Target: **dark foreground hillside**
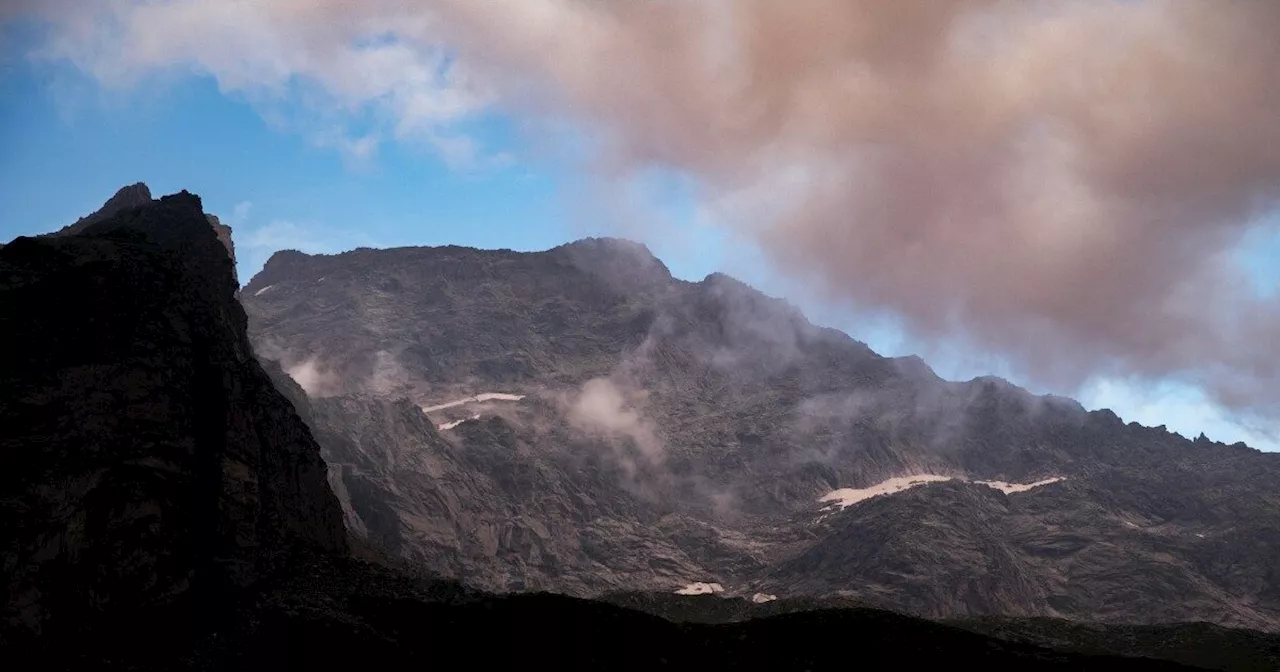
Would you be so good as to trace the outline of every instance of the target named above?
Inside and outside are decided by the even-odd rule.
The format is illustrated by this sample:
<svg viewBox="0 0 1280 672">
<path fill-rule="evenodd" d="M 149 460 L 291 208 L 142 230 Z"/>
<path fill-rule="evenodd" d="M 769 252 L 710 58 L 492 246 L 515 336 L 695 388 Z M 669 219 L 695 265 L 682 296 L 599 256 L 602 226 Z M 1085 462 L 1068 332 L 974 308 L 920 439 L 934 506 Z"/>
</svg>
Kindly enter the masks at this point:
<svg viewBox="0 0 1280 672">
<path fill-rule="evenodd" d="M 918 619 L 872 610 L 814 611 L 727 625 L 681 624 L 608 604 L 546 594 L 497 597 L 463 589 L 454 584 L 410 579 L 383 566 L 330 556 L 298 562 L 286 578 L 269 581 L 237 595 L 229 619 L 194 631 L 188 603 L 182 600 L 157 608 L 125 614 L 71 637 L 36 642 L 42 669 L 167 669 L 193 667 L 197 669 L 364 669 L 532 666 L 557 669 L 688 670 L 749 669 L 882 669 L 976 663 L 988 669 L 1103 669 L 1166 670 L 1189 669 L 1171 662 L 1095 655 L 1064 654 L 1027 644 L 1015 644 Z"/>
<path fill-rule="evenodd" d="M 817 611 L 724 625 L 685 625 L 617 606 L 543 594 L 494 597 L 419 575 L 348 541 L 315 439 L 292 406 L 273 386 L 249 346 L 224 231 L 203 214 L 199 198 L 185 192 L 156 201 L 122 205 L 61 236 L 17 239 L 0 249 L 0 330 L 22 347 L 0 348 L 0 447 L 6 462 L 0 474 L 0 550 L 6 598 L 0 628 L 5 669 L 373 669 L 510 665 L 580 669 L 875 669 L 908 665 L 978 663 L 988 669 L 1181 669 L 1171 663 L 1061 653 L 874 610 Z"/>
<path fill-rule="evenodd" d="M 944 624 L 1009 641 L 1036 645 L 1056 650 L 1096 655 L 1119 655 L 1172 661 L 1202 669 L 1260 672 L 1280 670 L 1280 634 L 1225 628 L 1207 623 L 1178 623 L 1155 625 L 1107 625 L 1070 622 L 1062 619 L 1014 617 L 985 617 L 945 620 Z M 871 611 L 849 598 L 804 598 L 780 599 L 759 603 L 743 598 L 726 598 L 715 595 L 684 596 L 665 593 L 630 592 L 607 595 L 601 599 L 618 606 L 656 615 L 677 623 L 724 624 L 817 612 L 835 614 Z"/>
</svg>

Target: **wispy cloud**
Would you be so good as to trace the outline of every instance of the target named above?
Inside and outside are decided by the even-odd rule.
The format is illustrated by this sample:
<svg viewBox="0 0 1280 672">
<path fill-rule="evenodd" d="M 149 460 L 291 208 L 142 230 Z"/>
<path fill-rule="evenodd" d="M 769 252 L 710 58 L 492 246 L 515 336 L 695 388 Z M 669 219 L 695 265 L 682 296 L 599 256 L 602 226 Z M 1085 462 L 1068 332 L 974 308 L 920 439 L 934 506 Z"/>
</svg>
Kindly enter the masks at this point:
<svg viewBox="0 0 1280 672">
<path fill-rule="evenodd" d="M 376 240 L 361 232 L 311 223 L 301 223 L 280 219 L 273 220 L 263 225 L 253 226 L 238 215 L 241 207 L 237 206 L 234 221 L 239 275 L 245 283 L 262 268 L 268 258 L 277 251 L 291 249 L 310 254 L 332 254 L 360 247 L 382 247 Z"/>
<path fill-rule="evenodd" d="M 644 401 L 647 395 L 643 391 L 621 386 L 609 378 L 596 378 L 585 383 L 569 403 L 568 417 L 574 425 L 587 430 L 601 431 L 614 436 L 629 438 L 634 444 L 644 462 L 650 465 L 660 465 L 665 458 L 665 450 L 653 424 L 644 414 Z M 638 467 L 632 457 L 620 452 L 621 459 L 628 472 L 633 474 Z"/>
<path fill-rule="evenodd" d="M 275 251 L 285 249 L 292 249 L 307 253 L 327 253 L 335 251 L 334 241 L 327 239 L 313 229 L 285 220 L 275 220 L 263 226 L 251 229 L 242 237 L 243 243 L 248 248 Z"/>
<path fill-rule="evenodd" d="M 441 45 L 404 39 L 405 31 L 420 30 L 425 20 L 402 2 L 378 2 L 366 13 L 342 17 L 335 2 L 227 2 L 223 0 L 194 0 L 160 3 L 114 0 L 90 5 L 54 0 L 47 3 L 28 3 L 12 12 L 49 19 L 54 28 L 49 40 L 31 55 L 38 59 L 71 61 L 108 88 L 133 90 L 156 78 L 188 73 L 213 77 L 223 93 L 243 95 L 274 123 L 302 132 L 316 144 L 338 150 L 356 166 L 366 165 L 384 140 L 419 141 L 440 150 L 443 159 L 459 166 L 484 162 L 486 150 L 473 140 L 462 137 L 455 125 L 488 106 L 493 94 Z M 374 131 L 354 132 L 346 125 L 353 117 L 374 121 Z"/>
</svg>

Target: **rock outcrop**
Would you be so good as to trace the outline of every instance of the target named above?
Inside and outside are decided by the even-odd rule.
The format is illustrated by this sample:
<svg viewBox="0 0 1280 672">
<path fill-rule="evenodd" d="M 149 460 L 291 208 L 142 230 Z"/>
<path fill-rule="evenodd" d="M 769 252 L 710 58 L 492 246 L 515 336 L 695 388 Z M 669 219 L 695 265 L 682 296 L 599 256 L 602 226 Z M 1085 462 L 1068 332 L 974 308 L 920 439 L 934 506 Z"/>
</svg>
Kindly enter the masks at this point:
<svg viewBox="0 0 1280 672">
<path fill-rule="evenodd" d="M 309 430 L 253 357 L 229 256 L 202 211 L 200 198 L 185 192 L 152 202 L 140 186 L 123 190 L 98 213 L 57 236 L 16 239 L 0 250 L 0 327 L 11 344 L 0 352 L 0 421 L 5 468 L 0 476 L 0 525 L 6 532 L 2 550 L 7 592 L 5 620 L 32 634 L 186 599 L 198 601 L 249 585 L 269 574 L 299 548 L 342 554 L 347 546 L 338 503 L 326 484 L 327 470 Z"/>
<path fill-rule="evenodd" d="M 219 242 L 221 242 L 232 262 L 233 272 L 233 279 L 237 278 L 236 271 L 236 260 L 231 227 L 222 223 L 216 215 L 209 214 L 205 217 L 214 230 Z"/>
<path fill-rule="evenodd" d="M 152 195 L 148 186 L 144 183 L 139 182 L 121 188 L 96 211 L 79 219 L 74 223 L 65 227 L 57 232 L 45 235 L 70 235 L 79 233 L 96 223 L 106 220 L 125 210 L 146 205 L 152 201 Z"/>
</svg>

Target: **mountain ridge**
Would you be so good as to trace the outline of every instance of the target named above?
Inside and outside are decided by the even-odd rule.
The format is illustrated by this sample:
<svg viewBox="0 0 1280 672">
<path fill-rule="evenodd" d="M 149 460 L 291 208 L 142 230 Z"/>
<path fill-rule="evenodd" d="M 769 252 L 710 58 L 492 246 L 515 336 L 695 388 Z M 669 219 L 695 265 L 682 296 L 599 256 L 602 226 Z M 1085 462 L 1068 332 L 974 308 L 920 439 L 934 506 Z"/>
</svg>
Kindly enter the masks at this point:
<svg viewBox="0 0 1280 672">
<path fill-rule="evenodd" d="M 204 670 L 471 664 L 545 663 L 569 669 L 807 669 L 847 662 L 848 651 L 829 642 L 854 642 L 864 663 L 931 664 L 963 660 L 1019 669 L 1187 669 L 1171 661 L 1059 652 L 882 611 L 845 608 L 725 625 L 681 624 L 612 605 L 544 594 L 499 597 L 442 580 L 344 534 L 341 511 L 308 423 L 319 424 L 300 387 L 250 348 L 231 257 L 195 196 L 184 192 L 128 209 L 68 235 L 17 239 L 0 249 L 0 324 L 29 346 L 0 354 L 0 407 L 6 468 L 0 476 L 0 517 L 8 534 L 1 545 L 8 596 L 0 624 L 0 647 L 53 669 Z M 395 406 L 424 436 L 440 438 L 413 405 Z M 502 645 L 479 650 L 459 644 L 479 636 Z M 504 424 L 489 421 L 473 428 L 504 433 Z"/>
<path fill-rule="evenodd" d="M 990 374 L 980 374 L 967 379 L 953 379 L 940 377 L 925 359 L 916 354 L 889 356 L 876 353 L 863 341 L 840 329 L 811 323 L 799 308 L 784 298 L 766 294 L 728 273 L 713 270 L 700 280 L 683 279 L 667 274 L 677 284 L 711 284 L 724 283 L 731 287 L 746 289 L 771 302 L 776 302 L 804 318 L 807 323 L 819 330 L 833 333 L 869 350 L 878 357 L 895 362 L 905 370 L 919 373 L 945 383 L 961 385 L 978 385 L 988 383 L 1009 387 L 1014 394 L 1077 406 L 1086 413 L 1114 416 L 1124 424 L 1176 434 L 1187 440 L 1196 441 L 1203 437 L 1216 447 L 1245 448 L 1259 452 L 1267 452 L 1249 445 L 1244 441 L 1226 442 L 1209 438 L 1201 431 L 1193 438 L 1167 429 L 1166 425 L 1145 425 L 1135 420 L 1127 421 L 1111 407 L 1087 409 L 1074 397 L 1056 393 L 1036 393 L 1006 378 Z M 447 251 L 500 255 L 509 254 L 550 254 L 565 250 L 605 244 L 617 244 L 625 249 L 641 250 L 665 269 L 665 265 L 642 243 L 626 238 L 603 236 L 577 239 L 542 250 L 518 251 L 507 248 L 478 248 L 455 244 L 432 246 L 402 246 L 387 248 L 362 247 L 336 253 L 308 253 L 293 249 L 280 250 L 270 256 L 262 269 L 243 286 L 245 291 L 260 291 L 265 287 L 272 285 L 271 278 L 276 277 L 282 263 L 295 263 L 313 259 L 342 260 L 346 255 L 391 252 L 399 254 L 414 252 Z"/>
<path fill-rule="evenodd" d="M 1269 578 L 1265 550 L 1275 542 L 1277 458 L 1240 444 L 1199 443 L 1052 395 L 1036 395 L 1000 378 L 943 381 L 919 358 L 885 358 L 843 332 L 814 325 L 792 306 L 722 274 L 691 283 L 660 272 L 633 247 L 611 242 L 632 265 L 609 279 L 615 264 L 577 260 L 560 246 L 539 253 L 420 247 L 324 256 L 288 255 L 251 280 L 243 297 L 257 351 L 299 379 L 313 403 L 330 409 L 316 419 L 320 435 L 345 438 L 320 441 L 335 466 L 361 491 L 371 514 L 395 529 L 401 553 L 494 590 L 540 589 L 590 596 L 629 590 L 676 590 L 692 582 L 721 583 L 729 593 L 809 597 L 839 594 L 932 617 L 1009 613 L 1126 622 L 1199 619 L 1265 629 L 1277 628 L 1276 578 Z M 404 424 L 380 438 L 350 433 L 400 398 L 425 409 L 492 390 L 525 398 L 425 412 L 435 427 L 420 432 Z M 386 444 L 412 445 L 435 467 L 434 496 L 419 499 L 408 486 L 426 473 L 378 455 Z M 954 482 L 883 492 L 836 511 L 821 500 L 844 490 L 869 492 L 917 475 Z M 493 534 L 454 529 L 452 497 L 468 503 L 468 515 Z M 952 591 L 955 576 L 987 576 L 986 562 L 1004 557 L 989 583 Z M 849 565 L 861 537 L 890 550 Z M 921 535 L 912 526 L 922 511 L 946 535 Z M 1241 555 L 1235 568 L 1213 546 L 1228 541 Z M 1125 587 L 1125 571 L 1146 571 L 1148 585 Z M 952 538 L 957 549 L 977 542 L 980 553 L 938 548 L 937 538 Z M 1196 597 L 1163 607 L 1181 589 Z M 1027 586 L 1001 598 L 1001 584 Z M 1008 494 L 979 483 L 1004 483 Z"/>
</svg>

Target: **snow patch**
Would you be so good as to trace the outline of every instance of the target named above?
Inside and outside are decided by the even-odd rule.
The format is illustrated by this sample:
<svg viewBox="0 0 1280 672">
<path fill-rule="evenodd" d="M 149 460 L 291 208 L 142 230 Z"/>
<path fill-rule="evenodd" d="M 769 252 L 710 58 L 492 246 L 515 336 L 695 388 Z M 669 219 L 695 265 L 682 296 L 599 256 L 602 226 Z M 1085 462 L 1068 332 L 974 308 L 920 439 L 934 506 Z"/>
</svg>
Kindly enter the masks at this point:
<svg viewBox="0 0 1280 672">
<path fill-rule="evenodd" d="M 254 292 L 254 296 L 258 296 L 266 292 L 274 287 L 274 285 L 269 285 Z"/>
<path fill-rule="evenodd" d="M 422 407 L 423 413 L 428 413 L 466 404 L 490 401 L 518 401 L 524 398 L 525 395 L 519 395 L 504 393 L 498 393 L 488 392 L 445 403 L 427 407 Z"/>
<path fill-rule="evenodd" d="M 778 596 L 771 594 L 759 593 L 755 593 L 751 599 L 755 604 L 760 604 L 776 600 Z"/>
<path fill-rule="evenodd" d="M 837 489 L 820 498 L 818 502 L 830 502 L 829 506 L 838 506 L 842 509 L 862 501 L 878 496 L 901 492 L 914 487 L 930 483 L 950 481 L 951 477 L 925 474 L 891 478 L 878 484 L 863 489 L 847 488 Z"/>
<path fill-rule="evenodd" d="M 460 425 L 465 422 L 473 420 L 479 420 L 481 416 L 477 413 L 470 416 L 470 417 L 438 425 L 437 430 L 450 430 Z"/>
<path fill-rule="evenodd" d="M 1123 523 L 1127 526 L 1131 528 L 1137 529 L 1140 527 L 1136 524 L 1131 522 L 1126 521 Z"/>
<path fill-rule="evenodd" d="M 675 591 L 675 594 L 684 595 L 703 595 L 724 592 L 724 587 L 718 583 L 695 582 L 686 585 L 682 588 Z"/>
<path fill-rule="evenodd" d="M 1024 492 L 1035 488 L 1065 480 L 1065 477 L 1054 477 L 1027 484 L 1010 483 L 999 481 L 974 481 L 975 483 L 987 486 L 1001 491 L 1006 494 Z"/>
<path fill-rule="evenodd" d="M 844 488 L 835 490 L 822 497 L 817 501 L 827 503 L 828 508 L 838 506 L 842 509 L 865 500 L 878 496 L 898 493 L 911 488 L 932 483 L 951 481 L 952 477 L 929 474 L 918 474 L 891 478 L 878 484 L 864 488 Z M 999 490 L 1006 494 L 1018 493 L 1065 480 L 1065 477 L 1053 477 L 1035 482 L 1022 484 L 999 481 L 973 481 L 971 482 Z"/>
</svg>

